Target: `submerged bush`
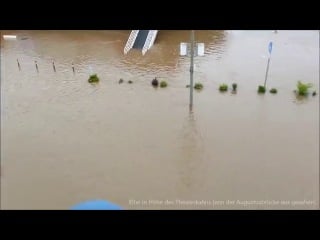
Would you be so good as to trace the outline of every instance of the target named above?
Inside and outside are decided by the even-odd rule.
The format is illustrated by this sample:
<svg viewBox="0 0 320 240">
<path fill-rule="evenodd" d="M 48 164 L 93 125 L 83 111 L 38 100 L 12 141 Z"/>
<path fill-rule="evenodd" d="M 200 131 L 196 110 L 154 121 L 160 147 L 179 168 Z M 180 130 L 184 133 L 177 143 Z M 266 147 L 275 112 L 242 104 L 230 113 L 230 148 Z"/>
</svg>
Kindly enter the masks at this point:
<svg viewBox="0 0 320 240">
<path fill-rule="evenodd" d="M 151 86 L 158 87 L 159 83 L 160 82 L 156 79 L 158 78 L 154 78 L 151 83 L 153 85 Z"/>
<path fill-rule="evenodd" d="M 238 84 L 234 83 L 232 85 L 232 90 L 235 91 L 237 90 L 237 85 Z"/>
<path fill-rule="evenodd" d="M 88 80 L 89 83 L 98 82 L 99 82 L 99 76 L 98 78 L 97 74 L 94 74 L 90 75 L 90 76 Z"/>
<path fill-rule="evenodd" d="M 228 89 L 228 85 L 226 84 L 222 84 L 219 86 L 219 90 L 222 92 L 229 90 Z"/>
<path fill-rule="evenodd" d="M 309 88 L 313 87 L 311 86 L 313 85 L 309 83 L 309 84 L 302 83 L 301 81 L 298 81 L 297 86 L 297 93 L 301 96 L 307 96 L 309 93 Z"/>
<path fill-rule="evenodd" d="M 259 87 L 258 85 L 258 93 L 265 93 L 266 89 L 265 87 L 260 85 Z"/>
<path fill-rule="evenodd" d="M 166 81 L 161 81 L 160 83 L 160 87 L 163 88 L 167 87 L 167 85 L 168 85 Z"/>
<path fill-rule="evenodd" d="M 198 90 L 202 90 L 203 88 L 203 84 L 199 83 L 197 83 L 194 85 L 194 89 Z"/>
<path fill-rule="evenodd" d="M 276 94 L 277 93 L 277 89 L 276 88 L 272 88 L 269 92 L 273 94 Z"/>
</svg>

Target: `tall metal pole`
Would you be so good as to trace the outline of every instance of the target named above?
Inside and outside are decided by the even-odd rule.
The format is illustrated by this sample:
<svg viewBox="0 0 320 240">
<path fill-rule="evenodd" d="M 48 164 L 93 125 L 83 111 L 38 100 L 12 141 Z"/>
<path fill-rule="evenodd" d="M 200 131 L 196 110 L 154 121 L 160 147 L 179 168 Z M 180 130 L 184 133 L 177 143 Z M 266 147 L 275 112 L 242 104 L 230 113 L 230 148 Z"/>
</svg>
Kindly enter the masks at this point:
<svg viewBox="0 0 320 240">
<path fill-rule="evenodd" d="M 191 33 L 191 54 L 190 71 L 190 102 L 189 107 L 190 111 L 192 111 L 193 103 L 193 80 L 194 64 L 194 30 L 192 30 Z"/>
<path fill-rule="evenodd" d="M 270 60 L 271 56 L 272 48 L 273 43 L 271 42 L 270 42 L 268 47 L 269 55 L 267 66 L 265 78 L 264 85 L 264 89 L 266 86 L 266 84 L 268 75 Z"/>
<path fill-rule="evenodd" d="M 269 56 L 267 66 L 265 78 L 264 85 L 265 88 L 266 86 L 266 85 L 268 74 L 270 59 L 270 54 Z"/>
</svg>

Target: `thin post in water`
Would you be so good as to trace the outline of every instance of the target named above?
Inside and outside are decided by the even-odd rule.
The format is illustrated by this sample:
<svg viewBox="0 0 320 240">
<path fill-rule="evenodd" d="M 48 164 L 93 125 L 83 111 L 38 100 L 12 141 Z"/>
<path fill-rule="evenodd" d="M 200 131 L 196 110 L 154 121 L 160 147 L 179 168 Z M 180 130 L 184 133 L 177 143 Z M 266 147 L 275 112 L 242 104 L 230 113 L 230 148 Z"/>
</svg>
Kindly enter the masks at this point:
<svg viewBox="0 0 320 240">
<path fill-rule="evenodd" d="M 75 70 L 73 62 L 72 65 L 73 72 L 75 75 Z"/>
<path fill-rule="evenodd" d="M 35 64 L 37 72 L 39 72 L 38 68 L 37 61 L 35 61 Z"/>
<path fill-rule="evenodd" d="M 264 85 L 264 87 L 266 87 L 267 77 L 268 77 L 269 65 L 270 61 L 270 57 L 269 55 L 267 66 L 265 78 Z"/>
<path fill-rule="evenodd" d="M 270 60 L 271 56 L 272 48 L 273 43 L 271 42 L 270 42 L 268 47 L 269 55 L 267 66 L 265 78 L 264 85 L 264 89 L 266 86 L 266 84 L 268 75 Z"/>
<path fill-rule="evenodd" d="M 17 62 L 19 70 L 20 71 L 21 71 L 21 67 L 18 59 L 17 58 Z"/>
<path fill-rule="evenodd" d="M 190 48 L 191 52 L 190 71 L 190 100 L 189 107 L 190 111 L 192 111 L 193 105 L 193 80 L 194 64 L 194 30 L 192 30 L 191 33 L 191 50 Z"/>
<path fill-rule="evenodd" d="M 53 67 L 54 72 L 56 72 L 55 64 L 54 61 L 52 61 Z"/>
</svg>

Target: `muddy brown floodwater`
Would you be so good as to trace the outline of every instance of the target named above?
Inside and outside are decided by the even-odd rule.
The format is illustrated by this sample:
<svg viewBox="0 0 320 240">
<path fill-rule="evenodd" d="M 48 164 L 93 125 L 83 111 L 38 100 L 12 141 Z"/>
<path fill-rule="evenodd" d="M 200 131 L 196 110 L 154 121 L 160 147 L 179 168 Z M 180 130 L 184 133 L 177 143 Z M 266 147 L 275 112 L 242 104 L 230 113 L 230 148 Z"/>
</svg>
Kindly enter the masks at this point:
<svg viewBox="0 0 320 240">
<path fill-rule="evenodd" d="M 104 199 L 118 204 L 127 209 L 314 209 L 319 207 L 319 96 L 298 99 L 293 92 L 298 80 L 314 84 L 313 89 L 319 93 L 319 31 L 206 31 L 195 31 L 196 41 L 205 43 L 205 56 L 195 58 L 195 82 L 204 83 L 204 90 L 194 93 L 194 112 L 189 113 L 189 58 L 179 56 L 179 43 L 189 41 L 190 31 L 172 31 L 160 30 L 154 46 L 143 56 L 139 50 L 131 50 L 126 56 L 122 53 L 130 31 L 1 31 L 1 209 L 69 209 L 73 204 L 91 199 Z M 268 56 L 268 41 L 274 41 L 267 88 L 276 87 L 279 94 L 273 95 L 268 92 L 263 96 L 257 94 L 257 86 L 263 84 Z M 219 85 L 226 82 L 230 86 L 235 81 L 238 85 L 237 94 L 218 92 Z M 154 89 L 149 82 L 155 77 L 167 80 L 167 89 Z M 101 81 L 93 86 L 87 82 L 90 71 L 98 73 Z M 17 40 L 3 40 L 4 33 L 17 35 Z M 56 72 L 53 71 L 52 61 L 55 61 Z M 117 83 L 120 78 L 125 79 L 123 84 Z M 72 62 L 76 70 L 73 75 Z M 36 60 L 39 72 L 35 68 Z M 17 65 L 18 58 L 21 69 Z"/>
</svg>

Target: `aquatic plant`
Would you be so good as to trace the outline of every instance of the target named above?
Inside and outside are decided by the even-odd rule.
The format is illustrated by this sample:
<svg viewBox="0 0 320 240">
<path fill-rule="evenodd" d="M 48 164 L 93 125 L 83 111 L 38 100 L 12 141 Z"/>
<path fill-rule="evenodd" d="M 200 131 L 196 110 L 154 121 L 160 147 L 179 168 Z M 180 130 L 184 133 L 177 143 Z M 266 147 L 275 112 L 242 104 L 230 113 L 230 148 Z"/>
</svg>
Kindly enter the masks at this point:
<svg viewBox="0 0 320 240">
<path fill-rule="evenodd" d="M 194 85 L 194 89 L 198 90 L 202 90 L 203 88 L 203 84 L 199 83 L 197 83 Z"/>
<path fill-rule="evenodd" d="M 167 87 L 167 85 L 168 85 L 166 81 L 161 81 L 160 83 L 160 87 L 163 88 Z"/>
<path fill-rule="evenodd" d="M 219 86 L 219 90 L 222 92 L 224 92 L 228 90 L 228 85 L 226 84 L 222 84 Z"/>
<path fill-rule="evenodd" d="M 98 78 L 97 74 L 94 74 L 90 75 L 90 76 L 88 80 L 89 83 L 98 82 L 99 82 L 99 76 Z"/>
<path fill-rule="evenodd" d="M 272 88 L 269 92 L 273 94 L 276 94 L 277 93 L 277 89 L 276 88 Z"/>
<path fill-rule="evenodd" d="M 258 85 L 258 93 L 265 93 L 266 89 L 265 87 L 260 85 L 259 87 Z"/>
<path fill-rule="evenodd" d="M 307 84 L 303 83 L 300 81 L 298 81 L 297 84 L 297 93 L 301 96 L 307 96 L 309 93 L 309 88 L 313 87 L 311 86 L 313 85 L 309 83 Z"/>
</svg>

